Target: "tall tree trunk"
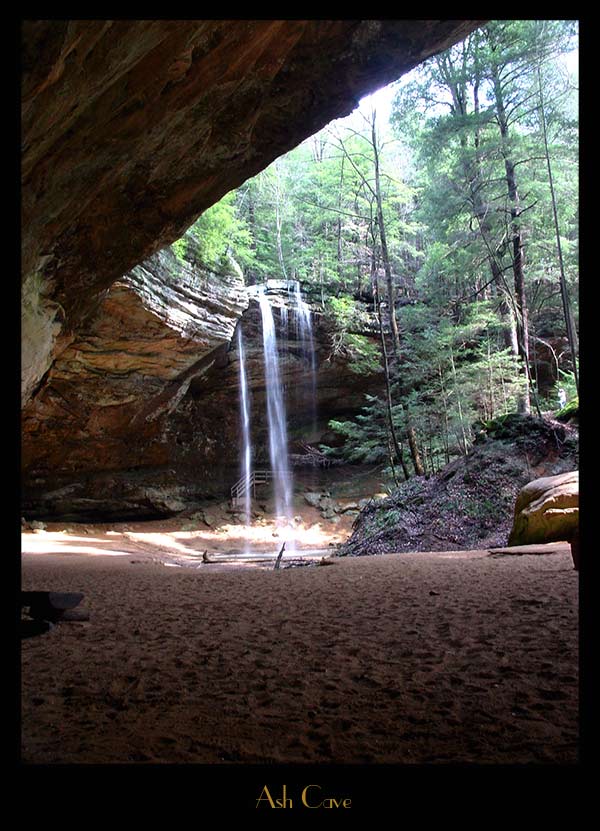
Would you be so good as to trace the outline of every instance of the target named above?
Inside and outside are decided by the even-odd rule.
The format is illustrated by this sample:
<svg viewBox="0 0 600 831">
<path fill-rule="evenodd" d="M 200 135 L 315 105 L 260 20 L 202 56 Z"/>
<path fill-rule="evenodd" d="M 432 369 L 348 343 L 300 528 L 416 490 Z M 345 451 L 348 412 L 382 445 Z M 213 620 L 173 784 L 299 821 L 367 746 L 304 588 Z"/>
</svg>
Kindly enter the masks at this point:
<svg viewBox="0 0 600 831">
<path fill-rule="evenodd" d="M 444 419 L 444 424 L 443 439 L 445 455 L 445 460 L 446 464 L 450 464 L 449 441 L 449 429 L 448 406 L 448 398 L 444 385 L 442 367 L 440 362 L 438 360 L 438 373 L 440 381 L 440 387 L 442 396 Z"/>
<path fill-rule="evenodd" d="M 572 356 L 573 372 L 577 393 L 579 393 L 579 384 L 577 364 L 577 339 L 568 296 L 560 236 L 560 231 L 549 150 L 548 146 L 544 98 L 539 63 L 537 68 L 540 105 L 540 115 L 551 198 L 560 272 L 560 290 L 567 335 Z"/>
<path fill-rule="evenodd" d="M 324 310 L 325 306 L 324 283 L 323 274 L 323 269 L 322 254 L 319 254 L 319 278 L 320 286 L 321 302 L 321 306 Z"/>
<path fill-rule="evenodd" d="M 395 295 L 392 277 L 383 212 L 383 204 L 381 191 L 379 153 L 376 129 L 376 114 L 373 110 L 371 122 L 372 143 L 374 158 L 375 190 L 377 222 L 379 229 L 382 259 L 386 280 L 389 319 L 392 336 L 392 346 L 395 360 L 398 361 L 400 356 L 400 341 L 395 309 Z"/>
<path fill-rule="evenodd" d="M 407 408 L 406 410 L 408 423 L 407 430 L 407 436 L 414 469 L 417 476 L 423 476 L 425 471 L 418 446 L 416 432 L 411 420 Z"/>
<path fill-rule="evenodd" d="M 256 229 L 255 204 L 253 190 L 251 185 L 248 190 L 248 224 L 250 232 L 250 250 L 256 254 L 256 240 L 257 234 Z M 249 267 L 247 273 L 248 284 L 253 286 L 257 281 L 257 276 Z"/>
<path fill-rule="evenodd" d="M 493 419 L 495 411 L 494 388 L 493 365 L 492 366 L 491 347 L 489 332 L 487 338 L 487 359 L 488 363 L 489 403 L 489 408 L 488 419 Z"/>
<path fill-rule="evenodd" d="M 343 258 L 342 235 L 342 217 L 341 213 L 342 203 L 342 191 L 344 180 L 344 157 L 342 156 L 340 168 L 340 176 L 338 196 L 338 209 L 340 212 L 338 215 L 336 232 L 337 240 L 337 270 L 338 280 L 341 286 L 343 279 Z"/>
<path fill-rule="evenodd" d="M 284 280 L 288 281 L 288 277 L 284 260 L 282 242 L 282 225 L 281 202 L 281 195 L 279 171 L 276 162 L 275 167 L 275 205 L 276 227 L 276 237 L 278 258 Z"/>
<path fill-rule="evenodd" d="M 488 215 L 488 208 L 482 196 L 480 103 L 479 96 L 481 81 L 481 67 L 478 59 L 480 39 L 479 33 L 475 32 L 464 41 L 462 53 L 462 61 L 457 68 L 447 52 L 437 57 L 436 62 L 441 76 L 451 95 L 453 116 L 457 119 L 459 129 L 458 134 L 461 147 L 461 164 L 465 181 L 468 188 L 472 214 L 477 223 L 480 235 L 488 253 L 488 260 L 494 285 L 499 299 L 499 312 L 503 323 L 502 332 L 505 345 L 518 357 L 515 317 L 507 299 L 508 287 L 506 286 L 495 245 L 492 241 L 492 230 Z M 469 147 L 467 135 L 461 124 L 468 116 L 466 80 L 469 76 L 468 55 L 470 50 L 473 55 L 472 77 L 473 89 L 473 152 Z"/>
<path fill-rule="evenodd" d="M 488 259 L 493 281 L 499 300 L 499 313 L 503 324 L 502 331 L 505 347 L 510 348 L 514 355 L 518 355 L 518 346 L 515 321 L 506 296 L 508 289 L 505 285 L 501 267 L 498 261 L 497 254 L 490 242 L 491 238 L 491 227 L 488 217 L 488 210 L 482 198 L 481 154 L 480 149 L 480 105 L 479 94 L 481 79 L 481 69 L 478 58 L 479 37 L 477 33 L 472 36 L 475 41 L 474 60 L 473 106 L 475 118 L 474 123 L 474 144 L 475 152 L 474 156 L 473 169 L 469 171 L 469 165 L 465 162 L 465 171 L 469 184 L 469 190 L 473 214 L 477 220 L 480 232 L 488 253 Z M 465 141 L 463 148 L 467 145 Z"/>
<path fill-rule="evenodd" d="M 503 98 L 502 86 L 497 67 L 492 63 L 492 75 L 497 117 L 501 138 L 501 150 L 504 163 L 511 218 L 510 229 L 515 296 L 517 312 L 517 330 L 518 348 L 526 379 L 526 386 L 519 400 L 518 408 L 520 412 L 527 413 L 531 412 L 531 400 L 530 396 L 531 380 L 529 361 L 528 311 L 526 298 L 521 225 L 519 221 L 520 211 L 520 203 L 514 163 L 509 153 L 508 138 L 509 125 Z"/>
<path fill-rule="evenodd" d="M 464 455 L 467 456 L 469 446 L 465 426 L 465 421 L 462 408 L 461 397 L 458 385 L 457 375 L 452 346 L 450 346 L 450 359 L 452 371 L 457 404 L 459 416 L 463 449 Z"/>
<path fill-rule="evenodd" d="M 391 385 L 388 357 L 380 306 L 378 282 L 375 263 L 373 257 L 372 268 L 372 277 L 373 293 L 379 326 L 380 339 L 384 366 L 384 371 L 386 387 L 386 405 L 387 409 L 389 434 L 396 457 L 402 468 L 406 482 L 410 477 L 403 455 L 402 446 L 398 438 L 393 420 Z"/>
<path fill-rule="evenodd" d="M 374 161 L 376 207 L 377 222 L 379 229 L 382 259 L 386 278 L 388 309 L 394 357 L 394 375 L 398 375 L 401 349 L 400 338 L 395 309 L 395 296 L 383 211 L 383 204 L 380 180 L 379 152 L 376 129 L 376 115 L 374 110 L 371 121 L 371 132 Z M 424 475 L 424 470 L 418 447 L 415 429 L 410 419 L 410 415 L 407 410 L 407 436 L 415 473 L 418 477 Z"/>
</svg>

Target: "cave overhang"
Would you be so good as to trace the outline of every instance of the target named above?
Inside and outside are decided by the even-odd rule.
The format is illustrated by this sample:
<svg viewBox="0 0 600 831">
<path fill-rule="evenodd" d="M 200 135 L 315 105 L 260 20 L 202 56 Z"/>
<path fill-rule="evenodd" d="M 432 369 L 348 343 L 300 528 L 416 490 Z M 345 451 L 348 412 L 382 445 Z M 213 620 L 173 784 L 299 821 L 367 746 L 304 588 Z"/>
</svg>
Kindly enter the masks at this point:
<svg viewBox="0 0 600 831">
<path fill-rule="evenodd" d="M 38 20 L 28 20 L 22 26 L 22 387 L 24 404 L 35 394 L 57 355 L 73 342 L 73 333 L 93 315 L 106 290 L 123 275 L 158 250 L 180 237 L 204 210 L 333 119 L 350 113 L 362 96 L 394 80 L 426 58 L 454 44 L 484 20 Z"/>
</svg>

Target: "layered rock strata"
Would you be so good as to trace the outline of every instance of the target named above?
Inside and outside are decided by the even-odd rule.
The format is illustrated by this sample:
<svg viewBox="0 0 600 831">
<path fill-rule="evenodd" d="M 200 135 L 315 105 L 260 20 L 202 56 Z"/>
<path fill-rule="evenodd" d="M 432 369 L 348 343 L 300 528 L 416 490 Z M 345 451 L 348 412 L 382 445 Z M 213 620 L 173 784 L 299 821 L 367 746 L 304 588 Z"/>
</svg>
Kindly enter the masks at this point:
<svg viewBox="0 0 600 831">
<path fill-rule="evenodd" d="M 238 320 L 249 302 L 241 274 L 233 267 L 225 274 L 198 273 L 166 248 L 130 272 L 105 292 L 95 318 L 67 346 L 47 374 L 44 385 L 24 409 L 22 453 L 24 472 L 24 511 L 36 510 L 40 515 L 96 516 L 152 516 L 181 510 L 192 487 L 176 483 L 177 436 L 171 444 L 165 433 L 167 420 L 187 394 L 191 383 L 224 362 Z M 194 463 L 203 452 L 199 436 L 187 461 Z"/>
</svg>

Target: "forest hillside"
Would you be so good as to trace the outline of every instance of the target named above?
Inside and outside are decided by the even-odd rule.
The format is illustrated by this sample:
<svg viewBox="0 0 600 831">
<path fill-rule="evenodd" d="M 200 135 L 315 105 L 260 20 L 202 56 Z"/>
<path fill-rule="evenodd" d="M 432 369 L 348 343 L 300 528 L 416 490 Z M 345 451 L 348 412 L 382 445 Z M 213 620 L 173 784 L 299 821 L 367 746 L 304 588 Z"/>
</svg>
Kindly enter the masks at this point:
<svg viewBox="0 0 600 831">
<path fill-rule="evenodd" d="M 513 414 L 480 425 L 473 447 L 468 454 L 457 459 L 440 472 L 428 478 L 416 477 L 392 490 L 389 497 L 371 500 L 355 520 L 352 534 L 340 551 L 341 555 L 357 556 L 407 551 L 437 551 L 453 549 L 485 549 L 506 546 L 512 526 L 516 499 L 521 488 L 534 478 L 557 475 L 578 468 L 578 432 L 576 424 Z"/>
</svg>

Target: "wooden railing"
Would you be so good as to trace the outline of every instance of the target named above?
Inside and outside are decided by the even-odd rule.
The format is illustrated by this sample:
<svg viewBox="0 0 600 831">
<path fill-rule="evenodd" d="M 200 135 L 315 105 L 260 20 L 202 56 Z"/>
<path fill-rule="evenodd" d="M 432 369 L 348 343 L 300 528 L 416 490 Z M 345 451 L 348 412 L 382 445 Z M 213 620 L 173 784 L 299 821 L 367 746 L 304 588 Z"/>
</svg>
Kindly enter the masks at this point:
<svg viewBox="0 0 600 831">
<path fill-rule="evenodd" d="M 240 501 L 241 497 L 245 495 L 247 491 L 251 489 L 254 496 L 256 495 L 255 490 L 256 485 L 267 484 L 273 478 L 274 472 L 269 469 L 264 469 L 260 470 L 253 470 L 249 477 L 243 476 L 231 487 L 231 499 L 234 504 Z"/>
</svg>

